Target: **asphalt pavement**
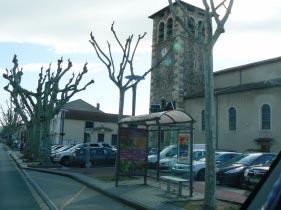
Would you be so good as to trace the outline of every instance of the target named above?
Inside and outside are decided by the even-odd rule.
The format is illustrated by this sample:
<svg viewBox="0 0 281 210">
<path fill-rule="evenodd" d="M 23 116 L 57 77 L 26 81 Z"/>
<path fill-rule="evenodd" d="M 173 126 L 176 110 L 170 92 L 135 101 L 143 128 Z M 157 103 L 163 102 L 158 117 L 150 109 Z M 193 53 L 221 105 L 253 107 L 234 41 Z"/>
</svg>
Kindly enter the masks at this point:
<svg viewBox="0 0 281 210">
<path fill-rule="evenodd" d="M 0 190 L 1 188 L 0 197 L 0 210 L 36 210 L 42 209 L 34 197 L 29 187 L 27 182 L 19 170 L 10 158 L 8 154 L 5 150 L 1 142 L 0 145 Z"/>
<path fill-rule="evenodd" d="M 52 202 L 56 205 L 58 209 L 72 209 L 87 210 L 91 209 L 104 210 L 128 210 L 133 209 L 104 195 L 89 188 L 82 184 L 71 179 L 67 177 L 51 174 L 34 171 L 27 171 L 32 180 L 36 182 L 39 186 L 45 193 Z"/>
</svg>

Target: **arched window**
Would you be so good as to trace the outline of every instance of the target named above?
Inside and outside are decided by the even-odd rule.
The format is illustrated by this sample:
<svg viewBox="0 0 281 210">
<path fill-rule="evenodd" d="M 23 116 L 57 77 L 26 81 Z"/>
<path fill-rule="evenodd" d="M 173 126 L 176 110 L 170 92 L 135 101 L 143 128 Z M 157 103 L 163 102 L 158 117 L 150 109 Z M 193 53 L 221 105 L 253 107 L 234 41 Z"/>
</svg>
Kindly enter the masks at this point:
<svg viewBox="0 0 281 210">
<path fill-rule="evenodd" d="M 229 117 L 229 130 L 236 130 L 236 109 L 232 107 L 231 108 L 230 107 L 228 111 Z"/>
<path fill-rule="evenodd" d="M 262 121 L 261 123 L 262 129 L 266 130 L 271 128 L 271 113 L 270 106 L 268 104 L 264 104 L 263 106 L 262 104 L 261 111 L 261 121 Z"/>
<path fill-rule="evenodd" d="M 171 18 L 169 18 L 167 22 L 167 38 L 174 36 L 173 35 L 173 19 Z"/>
<path fill-rule="evenodd" d="M 158 33 L 158 41 L 160 42 L 164 41 L 164 29 L 165 25 L 164 22 L 162 22 L 159 24 Z"/>
<path fill-rule="evenodd" d="M 202 130 L 205 130 L 205 112 L 203 109 L 201 112 L 201 120 Z"/>
<path fill-rule="evenodd" d="M 195 20 L 191 17 L 189 17 L 188 20 L 188 27 L 192 33 L 193 34 L 195 35 Z"/>
</svg>

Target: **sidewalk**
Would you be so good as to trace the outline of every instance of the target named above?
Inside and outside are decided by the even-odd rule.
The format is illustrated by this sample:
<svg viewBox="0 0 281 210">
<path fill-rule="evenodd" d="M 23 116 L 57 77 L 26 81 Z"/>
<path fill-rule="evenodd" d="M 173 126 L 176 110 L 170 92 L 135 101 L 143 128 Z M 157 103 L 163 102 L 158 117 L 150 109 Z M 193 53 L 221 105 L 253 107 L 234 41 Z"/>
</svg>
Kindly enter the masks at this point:
<svg viewBox="0 0 281 210">
<path fill-rule="evenodd" d="M 52 173 L 69 177 L 84 184 L 89 187 L 123 203 L 137 209 L 174 210 L 179 210 L 183 209 L 172 204 L 178 201 L 197 200 L 202 200 L 204 195 L 204 182 L 194 182 L 194 192 L 192 198 L 188 196 L 187 189 L 183 189 L 183 196 L 179 197 L 172 193 L 167 194 L 165 190 L 167 185 L 160 183 L 153 179 L 147 179 L 147 185 L 143 185 L 143 178 L 138 179 L 138 178 L 119 182 L 119 186 L 115 187 L 115 181 L 104 181 L 99 177 L 113 176 L 113 172 L 110 168 L 102 171 L 97 168 L 78 168 L 69 168 L 61 167 L 63 168 L 41 169 L 28 167 L 26 163 L 21 159 L 19 157 L 19 152 L 15 151 L 9 151 L 12 157 L 21 168 L 31 170 L 40 171 L 48 173 Z M 217 195 L 218 199 L 230 201 L 236 203 L 243 203 L 246 198 L 242 191 L 217 187 Z"/>
</svg>

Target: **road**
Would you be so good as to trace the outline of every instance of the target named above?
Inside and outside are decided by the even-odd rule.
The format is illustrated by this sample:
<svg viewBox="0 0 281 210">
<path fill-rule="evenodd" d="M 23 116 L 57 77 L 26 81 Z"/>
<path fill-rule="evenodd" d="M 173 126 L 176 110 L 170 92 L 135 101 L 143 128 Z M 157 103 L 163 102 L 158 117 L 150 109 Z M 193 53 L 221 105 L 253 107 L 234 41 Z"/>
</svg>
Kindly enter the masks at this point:
<svg viewBox="0 0 281 210">
<path fill-rule="evenodd" d="M 35 196 L 30 186 L 10 158 L 8 154 L 4 149 L 2 144 L 0 142 L 0 190 L 1 188 L 0 197 L 0 209 L 3 210 L 19 210 L 17 209 L 24 210 L 35 210 L 44 208 L 44 204 L 40 201 L 38 197 Z"/>
<path fill-rule="evenodd" d="M 28 175 L 40 188 L 52 203 L 54 203 L 57 208 L 61 210 L 67 209 L 88 210 L 94 209 L 103 210 L 129 210 L 134 209 L 119 202 L 89 188 L 78 182 L 66 177 L 52 174 L 39 172 L 35 171 L 25 170 Z M 34 190 L 26 179 L 22 172 L 21 172 L 10 158 L 8 152 L 4 150 L 4 146 L 0 142 L 0 190 L 1 188 L 0 197 L 0 210 L 18 210 L 16 209 L 27 210 L 48 209 L 46 205 L 38 194 Z"/>
<path fill-rule="evenodd" d="M 47 195 L 52 202 L 60 209 L 69 209 L 89 210 L 93 209 L 102 210 L 131 210 L 131 208 L 110 198 L 85 186 L 78 182 L 77 182 L 70 178 L 62 176 L 51 174 L 43 173 L 35 171 L 27 171 L 29 175 L 40 187 Z"/>
</svg>

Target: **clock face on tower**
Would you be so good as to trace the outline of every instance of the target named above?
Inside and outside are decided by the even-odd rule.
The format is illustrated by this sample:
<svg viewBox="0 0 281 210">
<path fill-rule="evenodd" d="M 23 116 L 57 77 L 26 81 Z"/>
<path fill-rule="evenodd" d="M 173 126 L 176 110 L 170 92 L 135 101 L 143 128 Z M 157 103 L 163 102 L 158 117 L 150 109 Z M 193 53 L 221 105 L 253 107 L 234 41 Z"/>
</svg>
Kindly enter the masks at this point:
<svg viewBox="0 0 281 210">
<path fill-rule="evenodd" d="M 167 53 L 167 47 L 166 49 L 165 47 L 161 49 L 161 56 L 164 57 Z"/>
</svg>

